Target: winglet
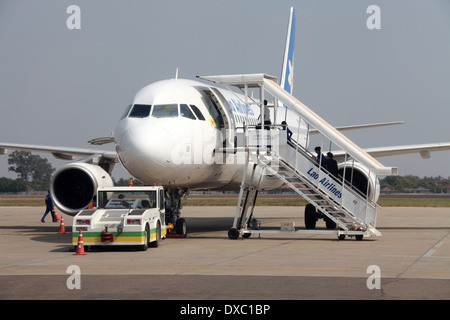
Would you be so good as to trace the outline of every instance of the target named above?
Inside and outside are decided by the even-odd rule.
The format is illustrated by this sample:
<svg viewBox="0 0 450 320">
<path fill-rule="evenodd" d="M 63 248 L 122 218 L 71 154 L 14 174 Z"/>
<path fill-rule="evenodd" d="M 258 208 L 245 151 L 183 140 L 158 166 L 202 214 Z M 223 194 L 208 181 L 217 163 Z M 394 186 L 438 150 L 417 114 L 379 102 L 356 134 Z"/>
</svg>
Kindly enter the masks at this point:
<svg viewBox="0 0 450 320">
<path fill-rule="evenodd" d="M 292 94 L 293 88 L 294 64 L 294 54 L 295 36 L 296 14 L 296 10 L 291 6 L 290 13 L 286 41 L 282 69 L 281 79 L 280 86 L 289 93 Z"/>
</svg>

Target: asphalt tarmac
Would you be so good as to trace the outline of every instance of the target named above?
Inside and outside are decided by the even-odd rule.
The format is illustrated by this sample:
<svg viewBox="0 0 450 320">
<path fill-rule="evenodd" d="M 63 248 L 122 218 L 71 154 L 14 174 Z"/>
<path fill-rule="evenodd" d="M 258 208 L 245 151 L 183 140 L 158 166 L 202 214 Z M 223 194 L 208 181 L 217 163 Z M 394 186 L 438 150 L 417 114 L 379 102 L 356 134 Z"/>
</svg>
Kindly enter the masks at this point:
<svg viewBox="0 0 450 320">
<path fill-rule="evenodd" d="M 130 300 L 192 300 L 191 307 L 213 300 L 251 301 L 300 300 L 330 300 L 359 299 L 368 300 L 427 299 L 450 300 L 450 208 L 382 208 L 378 214 L 377 229 L 384 235 L 376 238 L 364 238 L 361 242 L 351 238 L 339 241 L 335 235 L 291 235 L 287 234 L 253 235 L 249 239 L 229 240 L 227 233 L 233 222 L 235 207 L 185 207 L 182 212 L 187 221 L 189 235 L 184 239 L 166 239 L 156 248 L 143 252 L 126 249 L 89 251 L 83 256 L 74 255 L 71 239 L 72 217 L 64 216 L 66 234 L 58 234 L 60 223 L 51 223 L 48 215 L 46 224 L 39 221 L 45 209 L 37 207 L 0 207 L 0 299 L 5 300 L 73 300 L 111 299 Z M 257 207 L 254 214 L 264 227 L 280 228 L 281 221 L 294 221 L 296 226 L 303 226 L 303 207 Z M 317 224 L 320 229 L 326 227 L 321 219 Z M 178 308 L 176 314 L 184 311 Z"/>
</svg>

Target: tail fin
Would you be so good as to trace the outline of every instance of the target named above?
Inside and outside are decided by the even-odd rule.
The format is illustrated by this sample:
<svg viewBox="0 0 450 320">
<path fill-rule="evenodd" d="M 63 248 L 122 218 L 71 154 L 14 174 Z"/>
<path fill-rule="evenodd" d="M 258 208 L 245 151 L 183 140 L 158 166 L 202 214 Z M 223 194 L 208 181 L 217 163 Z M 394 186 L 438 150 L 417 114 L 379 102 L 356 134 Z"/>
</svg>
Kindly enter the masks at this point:
<svg viewBox="0 0 450 320">
<path fill-rule="evenodd" d="M 295 30 L 296 24 L 296 11 L 292 6 L 290 10 L 288 29 L 287 34 L 283 62 L 280 86 L 286 91 L 291 94 L 293 93 L 294 61 Z M 296 140 L 297 142 L 306 147 L 308 144 L 308 127 L 306 123 L 303 119 L 299 118 L 297 114 L 291 111 L 288 107 L 283 104 L 279 103 L 283 108 L 279 108 L 279 115 L 281 119 L 283 118 L 289 125 L 293 133 L 292 139 Z"/>
<path fill-rule="evenodd" d="M 280 86 L 292 95 L 293 87 L 294 63 L 294 52 L 295 36 L 296 14 L 296 10 L 291 6 L 290 12 L 288 28 L 287 32 L 286 43 L 283 62 L 281 79 Z"/>
</svg>

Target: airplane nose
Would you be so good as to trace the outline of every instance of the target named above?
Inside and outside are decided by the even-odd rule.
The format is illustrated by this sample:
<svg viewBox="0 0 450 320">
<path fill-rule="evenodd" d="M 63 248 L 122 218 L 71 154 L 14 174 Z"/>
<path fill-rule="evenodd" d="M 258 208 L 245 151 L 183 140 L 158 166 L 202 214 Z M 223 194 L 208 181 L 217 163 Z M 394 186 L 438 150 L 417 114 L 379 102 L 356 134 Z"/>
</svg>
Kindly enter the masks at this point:
<svg viewBox="0 0 450 320">
<path fill-rule="evenodd" d="M 163 163 L 171 160 L 164 155 L 170 155 L 170 150 L 172 149 L 173 139 L 169 131 L 164 128 L 155 126 L 140 126 L 129 130 L 129 134 L 133 143 L 132 144 L 135 150 L 141 153 L 146 156 L 151 156 L 155 160 Z"/>
<path fill-rule="evenodd" d="M 153 180 L 166 171 L 170 169 L 171 157 L 171 151 L 173 147 L 174 140 L 170 132 L 164 128 L 156 126 L 143 126 L 130 126 L 116 137 L 116 149 L 119 157 L 123 165 L 130 174 L 143 181 L 149 180 L 149 176 Z"/>
</svg>

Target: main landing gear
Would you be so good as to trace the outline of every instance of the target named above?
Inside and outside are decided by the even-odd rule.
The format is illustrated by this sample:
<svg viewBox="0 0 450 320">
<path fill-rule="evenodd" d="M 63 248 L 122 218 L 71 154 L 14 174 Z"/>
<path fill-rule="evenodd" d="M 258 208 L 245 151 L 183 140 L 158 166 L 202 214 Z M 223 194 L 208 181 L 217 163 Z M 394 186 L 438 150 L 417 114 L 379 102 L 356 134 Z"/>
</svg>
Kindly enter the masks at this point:
<svg viewBox="0 0 450 320">
<path fill-rule="evenodd" d="M 317 211 L 313 204 L 307 204 L 305 207 L 304 216 L 305 228 L 310 230 L 316 228 L 316 223 L 319 219 L 323 219 L 325 222 L 327 230 L 333 230 L 337 228 L 337 224 L 329 218 L 321 213 Z M 355 236 L 355 240 L 359 241 L 363 240 L 363 234 L 355 234 L 357 235 L 350 235 L 351 237 Z M 338 239 L 343 241 L 346 237 L 346 234 L 338 232 Z"/>
</svg>

